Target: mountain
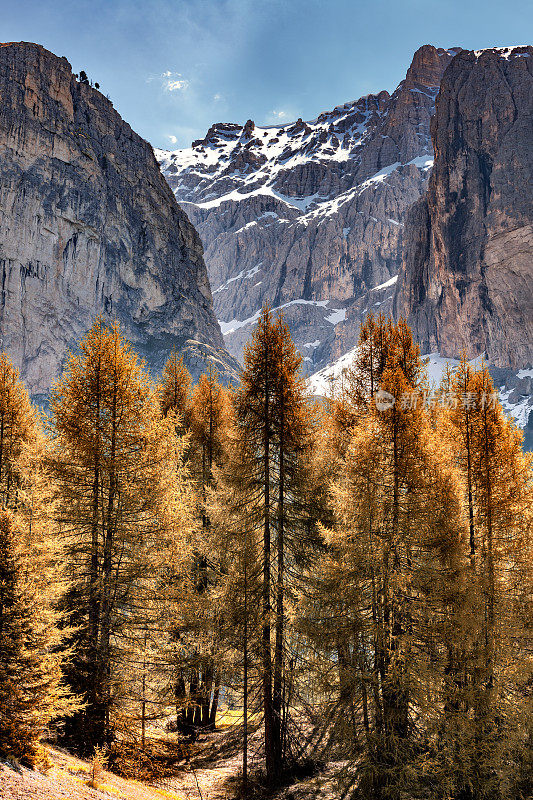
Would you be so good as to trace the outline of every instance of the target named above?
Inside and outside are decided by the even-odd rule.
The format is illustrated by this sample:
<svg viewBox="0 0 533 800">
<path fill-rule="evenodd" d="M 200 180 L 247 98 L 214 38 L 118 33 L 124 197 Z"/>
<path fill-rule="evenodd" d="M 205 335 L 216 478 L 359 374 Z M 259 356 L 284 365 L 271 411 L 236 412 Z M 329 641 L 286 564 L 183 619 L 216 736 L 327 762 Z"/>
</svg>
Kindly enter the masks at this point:
<svg viewBox="0 0 533 800">
<path fill-rule="evenodd" d="M 460 52 L 444 72 L 431 129 L 436 159 L 427 191 L 408 214 L 404 236 L 405 248 L 394 311 L 407 317 L 424 352 L 438 352 L 441 357 L 457 357 L 464 348 L 471 359 L 484 353 L 506 406 L 521 425 L 530 424 L 526 434 L 533 439 L 533 46 Z"/>
<path fill-rule="evenodd" d="M 69 63 L 35 44 L 21 42 L 0 45 L 0 266 L 3 280 L 0 310 L 0 347 L 12 357 L 34 396 L 44 395 L 59 372 L 67 350 L 86 332 L 97 314 L 120 321 L 124 334 L 157 371 L 173 345 L 182 349 L 193 372 L 198 373 L 205 359 L 213 359 L 228 378 L 237 366 L 226 351 L 216 318 L 200 239 L 161 175 L 151 147 L 124 122 L 105 96 L 73 74 Z"/>
<path fill-rule="evenodd" d="M 357 339 L 360 321 L 368 309 L 391 311 L 395 277 L 400 269 L 404 219 L 408 208 L 424 193 L 433 158 L 429 129 L 442 74 L 459 48 L 444 50 L 427 45 L 417 50 L 406 76 L 391 96 L 386 90 L 340 106 L 309 121 L 271 127 L 257 127 L 251 119 L 244 125 L 217 123 L 190 148 L 173 152 L 156 150 L 156 156 L 173 191 L 202 238 L 215 306 L 229 351 L 238 357 L 264 302 L 282 310 L 305 360 L 307 371 L 312 373 L 351 348 Z"/>
</svg>

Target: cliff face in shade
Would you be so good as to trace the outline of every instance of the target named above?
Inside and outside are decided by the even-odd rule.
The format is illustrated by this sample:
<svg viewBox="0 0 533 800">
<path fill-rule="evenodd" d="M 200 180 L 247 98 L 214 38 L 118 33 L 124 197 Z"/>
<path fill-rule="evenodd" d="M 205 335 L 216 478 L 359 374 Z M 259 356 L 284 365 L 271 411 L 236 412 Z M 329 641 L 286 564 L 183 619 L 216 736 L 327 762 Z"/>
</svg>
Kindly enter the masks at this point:
<svg viewBox="0 0 533 800">
<path fill-rule="evenodd" d="M 100 92 L 74 79 L 69 62 L 32 43 L 12 43 L 0 45 L 0 268 L 2 284 L 0 306 L 0 347 L 12 357 L 33 395 L 45 394 L 58 374 L 67 350 L 84 334 L 98 314 L 120 321 L 124 334 L 155 370 L 160 368 L 172 345 L 182 348 L 195 373 L 205 357 L 214 357 L 224 371 L 236 366 L 223 348 L 223 340 L 212 307 L 212 298 L 199 237 L 162 177 L 150 145 L 131 130 Z"/>
<path fill-rule="evenodd" d="M 248 121 L 245 125 L 219 123 L 212 126 L 204 139 L 194 142 L 189 150 L 155 152 L 175 195 L 202 237 L 216 310 L 229 351 L 239 358 L 263 302 L 282 309 L 310 373 L 354 347 L 361 319 L 369 309 L 391 311 L 394 288 L 390 281 L 400 269 L 403 225 L 407 210 L 425 190 L 433 156 L 429 127 L 442 74 L 458 49 L 444 50 L 427 45 L 417 51 L 405 78 L 392 95 L 383 91 L 340 106 L 311 121 L 265 128 Z"/>
<path fill-rule="evenodd" d="M 505 371 L 527 370 L 533 364 L 533 47 L 497 48 L 476 52 L 464 51 L 455 57 L 443 76 L 431 129 L 436 158 L 427 193 L 410 211 L 405 232 L 405 253 L 395 301 L 395 313 L 406 315 L 424 352 L 439 351 L 442 356 L 456 357 L 464 348 L 471 358 L 484 352 L 490 365 Z"/>
</svg>

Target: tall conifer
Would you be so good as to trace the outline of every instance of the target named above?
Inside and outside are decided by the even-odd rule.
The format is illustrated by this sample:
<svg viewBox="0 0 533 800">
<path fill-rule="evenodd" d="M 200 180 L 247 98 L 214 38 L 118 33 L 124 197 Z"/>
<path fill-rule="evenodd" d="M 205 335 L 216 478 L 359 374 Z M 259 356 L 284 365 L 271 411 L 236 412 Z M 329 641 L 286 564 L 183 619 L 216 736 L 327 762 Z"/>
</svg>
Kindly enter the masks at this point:
<svg viewBox="0 0 533 800">
<path fill-rule="evenodd" d="M 260 675 L 267 779 L 272 783 L 280 776 L 288 750 L 289 707 L 292 693 L 288 691 L 291 632 L 288 623 L 288 611 L 295 595 L 298 573 L 312 549 L 315 534 L 308 517 L 306 503 L 306 456 L 310 451 L 313 414 L 300 373 L 301 359 L 296 351 L 287 327 L 281 318 L 273 320 L 270 310 L 265 306 L 245 352 L 241 383 L 235 395 L 235 452 L 237 464 L 222 474 L 220 493 L 226 500 L 227 513 L 232 521 L 228 536 L 238 541 L 247 536 L 247 572 L 247 619 L 258 625 L 252 632 L 247 624 L 247 635 L 254 644 L 249 648 L 259 656 L 258 671 Z M 261 600 L 254 613 L 250 608 L 258 590 Z M 254 553 L 255 563 L 248 563 Z"/>
<path fill-rule="evenodd" d="M 72 355 L 63 376 L 51 394 L 53 451 L 50 462 L 57 484 L 61 531 L 67 546 L 71 588 L 65 602 L 77 631 L 73 642 L 75 656 L 69 678 L 74 689 L 85 696 L 87 709 L 68 731 L 78 746 L 88 748 L 111 741 L 115 710 L 120 709 L 124 675 L 129 663 L 140 661 L 131 655 L 131 642 L 143 642 L 149 610 L 158 607 L 152 600 L 160 582 L 159 573 L 171 569 L 177 544 L 182 532 L 188 535 L 190 517 L 180 472 L 181 449 L 175 435 L 175 416 L 162 417 L 154 389 L 137 358 L 114 325 L 109 328 L 99 319 L 79 345 L 79 352 Z"/>
<path fill-rule="evenodd" d="M 463 713 L 462 740 L 457 743 L 465 769 L 454 776 L 462 795 L 478 800 L 490 793 L 506 796 L 504 788 L 508 770 L 503 769 L 503 764 L 512 764 L 511 772 L 516 771 L 516 759 L 530 740 L 526 731 L 531 722 L 531 712 L 527 699 L 531 670 L 527 655 L 531 634 L 531 540 L 530 519 L 533 494 L 531 458 L 521 452 L 521 433 L 504 414 L 487 368 L 469 365 L 464 357 L 451 377 L 446 416 L 451 425 L 449 434 L 461 473 L 469 530 L 468 544 L 469 562 L 467 577 L 469 589 L 465 606 L 465 626 L 468 631 L 461 654 L 459 667 L 467 678 L 460 684 L 460 700 Z"/>
<path fill-rule="evenodd" d="M 337 735 L 348 737 L 357 756 L 356 781 L 372 798 L 400 798 L 402 791 L 413 790 L 423 773 L 419 760 L 430 725 L 421 725 L 421 716 L 434 721 L 443 678 L 447 608 L 459 565 L 462 518 L 459 485 L 446 444 L 435 440 L 424 405 L 423 367 L 409 330 L 402 321 L 396 326 L 380 321 L 387 344 L 387 356 L 377 380 L 364 348 L 353 368 L 362 389 L 356 405 L 361 410 L 350 433 L 345 457 L 333 495 L 336 523 L 332 530 L 324 530 L 329 550 L 321 565 L 315 591 L 310 594 L 308 633 L 334 662 L 321 664 L 326 686 L 335 687 L 332 721 L 337 721 Z"/>
</svg>

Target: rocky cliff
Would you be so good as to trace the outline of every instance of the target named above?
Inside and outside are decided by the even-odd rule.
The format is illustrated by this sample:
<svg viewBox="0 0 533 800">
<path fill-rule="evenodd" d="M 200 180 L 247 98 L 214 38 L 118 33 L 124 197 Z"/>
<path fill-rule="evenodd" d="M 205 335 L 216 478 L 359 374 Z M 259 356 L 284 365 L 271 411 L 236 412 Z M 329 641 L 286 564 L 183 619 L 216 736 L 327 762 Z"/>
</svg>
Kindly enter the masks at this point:
<svg viewBox="0 0 533 800">
<path fill-rule="evenodd" d="M 441 356 L 456 357 L 464 348 L 471 358 L 484 353 L 502 389 L 504 399 L 524 425 L 531 407 L 533 351 L 533 46 L 460 52 L 452 61 L 443 77 L 431 128 L 435 153 L 435 162 L 426 195 L 417 202 L 409 214 L 405 232 L 405 251 L 395 304 L 396 314 L 406 315 L 424 352 L 439 352 Z M 520 415 L 515 410 L 522 404 Z"/>
<path fill-rule="evenodd" d="M 455 356 L 464 348 L 473 357 L 484 352 L 491 363 L 499 367 L 517 369 L 533 362 L 533 47 L 463 52 L 456 57 L 444 75 L 432 125 L 435 161 L 427 192 L 410 213 L 405 234 L 406 250 L 396 305 L 398 312 L 407 313 L 424 351 L 439 350 L 442 355 Z"/>
<path fill-rule="evenodd" d="M 0 45 L 0 267 L 2 278 L 0 313 L 0 349 L 8 351 L 34 395 L 45 394 L 61 367 L 66 351 L 88 328 L 98 313 L 119 321 L 126 336 L 157 370 L 173 345 L 182 348 L 194 372 L 198 372 L 205 358 L 214 358 L 222 370 L 230 373 L 234 362 L 223 349 L 223 340 L 215 317 L 200 239 L 163 179 L 150 145 L 133 132 L 100 92 L 74 77 L 69 63 L 35 44 L 13 43 Z"/>
<path fill-rule="evenodd" d="M 406 77 L 391 96 L 385 90 L 321 114 L 315 120 L 265 128 L 248 121 L 244 126 L 220 123 L 212 126 L 204 139 L 194 142 L 191 148 L 173 152 L 155 151 L 170 186 L 202 237 L 215 305 L 229 351 L 238 357 L 264 301 L 283 311 L 310 373 L 350 349 L 356 341 L 361 318 L 370 309 L 391 310 L 395 276 L 400 268 L 403 225 L 407 210 L 425 190 L 433 158 L 429 129 L 442 74 L 458 49 L 445 50 L 426 45 L 416 52 Z"/>
</svg>

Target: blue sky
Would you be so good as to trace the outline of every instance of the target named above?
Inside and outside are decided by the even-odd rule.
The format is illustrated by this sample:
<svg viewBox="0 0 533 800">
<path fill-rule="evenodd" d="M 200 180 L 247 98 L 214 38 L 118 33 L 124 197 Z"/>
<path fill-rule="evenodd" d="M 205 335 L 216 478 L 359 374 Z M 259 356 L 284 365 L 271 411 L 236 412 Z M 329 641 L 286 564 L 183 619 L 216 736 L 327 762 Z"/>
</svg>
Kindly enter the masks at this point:
<svg viewBox="0 0 533 800">
<path fill-rule="evenodd" d="M 527 44 L 533 39 L 533 4 L 528 0 L 366 0 L 117 0 L 0 0 L 0 27 L 2 41 L 34 41 L 69 59 L 75 72 L 84 69 L 111 98 L 122 116 L 156 147 L 174 148 L 188 146 L 193 139 L 204 135 L 211 122 L 255 120 L 259 124 L 277 124 L 299 118 L 309 119 L 337 105 L 381 89 L 392 90 L 404 76 L 414 51 L 424 43 L 473 49 L 498 45 Z"/>
</svg>

